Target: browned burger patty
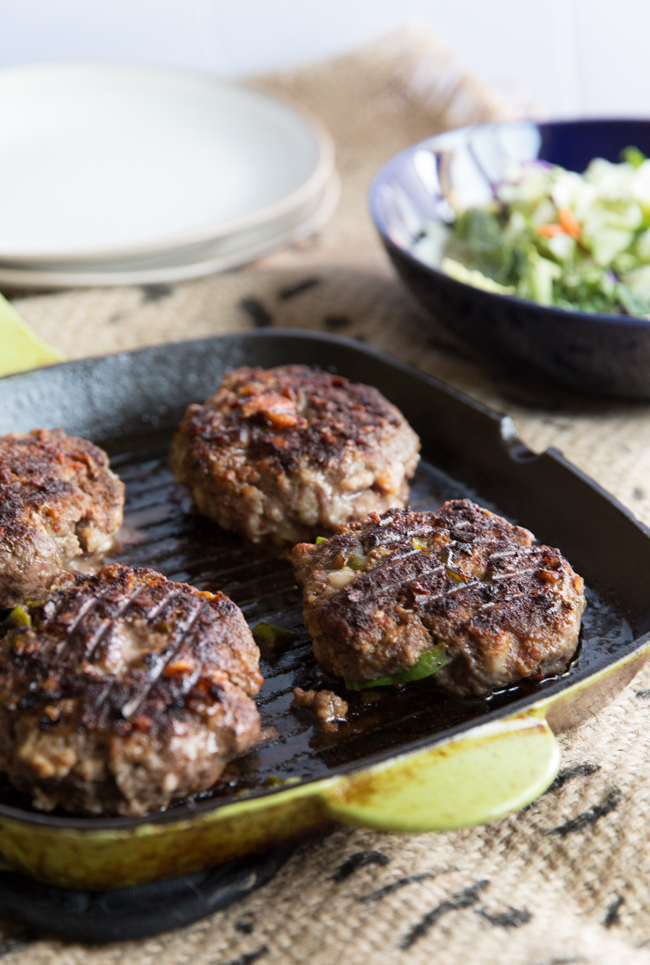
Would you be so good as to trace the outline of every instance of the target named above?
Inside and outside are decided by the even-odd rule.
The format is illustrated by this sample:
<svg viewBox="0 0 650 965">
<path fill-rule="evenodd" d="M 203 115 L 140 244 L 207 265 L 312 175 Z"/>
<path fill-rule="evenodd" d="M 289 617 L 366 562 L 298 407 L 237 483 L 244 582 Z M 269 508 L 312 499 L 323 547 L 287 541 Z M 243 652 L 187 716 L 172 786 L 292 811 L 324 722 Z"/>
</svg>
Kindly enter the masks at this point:
<svg viewBox="0 0 650 965">
<path fill-rule="evenodd" d="M 212 786 L 229 760 L 252 746 L 260 739 L 260 716 L 250 695 L 257 693 L 263 681 L 258 669 L 259 652 L 240 610 L 226 595 L 201 592 L 185 584 L 174 584 L 154 571 L 114 564 L 103 567 L 97 575 L 61 573 L 42 604 L 19 609 L 15 616 L 30 624 L 7 629 L 0 639 L 0 767 L 18 789 L 32 796 L 35 806 L 48 811 L 58 805 L 74 813 L 140 815 Z"/>
<path fill-rule="evenodd" d="M 204 404 L 189 406 L 172 447 L 170 465 L 178 480 L 188 485 L 199 511 L 225 528 L 239 533 L 254 541 L 297 542 L 373 511 L 381 513 L 392 507 L 403 507 L 410 496 L 407 481 L 414 473 L 419 457 L 419 440 L 399 411 L 374 388 L 304 366 L 290 365 L 267 370 L 242 368 L 227 373 L 217 394 Z"/>
<path fill-rule="evenodd" d="M 564 671 L 576 648 L 585 601 L 584 584 L 558 550 L 533 544 L 534 535 L 467 500 L 451 500 L 435 512 L 390 511 L 381 519 L 377 514 L 341 527 L 326 543 L 297 545 L 293 551 L 294 570 L 304 596 L 304 616 L 317 660 L 328 673 L 357 682 L 397 675 L 413 667 L 424 654 L 441 645 L 449 662 L 433 678 L 440 688 L 455 695 L 481 695 L 529 676 L 543 677 Z"/>
<path fill-rule="evenodd" d="M 0 438 L 0 608 L 13 606 L 25 599 L 42 595 L 55 574 L 83 554 L 98 554 L 106 551 L 122 521 L 124 485 L 110 469 L 108 457 L 103 450 L 84 439 L 68 436 L 60 430 L 35 430 L 27 434 L 11 434 Z"/>
</svg>

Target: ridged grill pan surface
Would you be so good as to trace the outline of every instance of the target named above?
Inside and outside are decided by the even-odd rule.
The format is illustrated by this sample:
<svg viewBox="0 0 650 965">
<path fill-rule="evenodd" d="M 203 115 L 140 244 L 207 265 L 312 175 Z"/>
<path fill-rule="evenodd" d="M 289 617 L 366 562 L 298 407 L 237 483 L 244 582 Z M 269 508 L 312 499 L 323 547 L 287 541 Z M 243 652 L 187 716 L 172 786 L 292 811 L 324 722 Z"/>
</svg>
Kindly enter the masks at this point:
<svg viewBox="0 0 650 965">
<path fill-rule="evenodd" d="M 616 570 L 616 554 L 622 550 L 634 554 L 638 564 L 650 566 L 650 542 L 646 531 L 609 497 L 552 453 L 533 459 L 502 420 L 445 388 L 344 339 L 275 332 L 206 340 L 61 366 L 22 377 L 0 380 L 1 432 L 58 425 L 108 446 L 114 467 L 126 484 L 125 526 L 112 560 L 153 567 L 171 579 L 226 593 L 240 606 L 251 626 L 266 620 L 297 632 L 295 640 L 281 650 L 262 650 L 261 670 L 266 680 L 257 700 L 269 738 L 230 767 L 217 786 L 198 800 L 177 804 L 159 817 L 162 821 L 253 794 L 272 794 L 276 788 L 356 769 L 412 747 L 425 746 L 482 721 L 522 709 L 543 693 L 557 691 L 600 670 L 640 646 L 650 612 L 646 593 Z M 184 488 L 176 484 L 166 464 L 173 428 L 188 401 L 200 401 L 215 388 L 224 369 L 234 364 L 274 365 L 285 362 L 317 363 L 376 386 L 401 408 L 423 440 L 423 460 L 412 485 L 412 508 L 433 509 L 449 498 L 469 498 L 533 530 L 541 539 L 559 547 L 586 581 L 588 602 L 578 654 L 566 675 L 539 683 L 527 681 L 487 699 L 458 700 L 437 692 L 433 677 L 399 689 L 383 688 L 352 693 L 325 676 L 312 657 L 309 637 L 302 622 L 301 601 L 286 550 L 254 545 L 222 530 L 196 513 Z M 348 721 L 335 733 L 324 733 L 307 712 L 292 710 L 293 686 L 334 689 L 350 703 Z M 618 544 L 610 562 L 588 552 L 594 505 L 600 509 L 601 525 Z M 0 810 L 31 812 L 29 801 L 4 782 L 0 785 Z M 100 819 L 77 819 L 55 813 L 51 819 L 80 826 Z M 572 523 L 562 540 L 562 515 L 573 510 Z M 107 824 L 137 823 L 137 819 L 104 819 Z M 135 385 L 127 378 L 138 373 Z"/>
</svg>

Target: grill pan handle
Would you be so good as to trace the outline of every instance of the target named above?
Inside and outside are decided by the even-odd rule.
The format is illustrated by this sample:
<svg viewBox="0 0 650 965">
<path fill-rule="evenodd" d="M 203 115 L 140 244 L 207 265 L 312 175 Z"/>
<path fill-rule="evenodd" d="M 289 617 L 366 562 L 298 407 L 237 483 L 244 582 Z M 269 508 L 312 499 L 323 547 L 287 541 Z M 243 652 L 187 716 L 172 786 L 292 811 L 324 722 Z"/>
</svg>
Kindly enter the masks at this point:
<svg viewBox="0 0 650 965">
<path fill-rule="evenodd" d="M 547 789 L 557 775 L 560 761 L 560 748 L 550 728 L 544 719 L 525 714 L 476 728 L 462 737 L 423 751 L 408 755 L 351 776 L 322 792 L 324 806 L 329 815 L 346 824 L 394 832 L 420 832 L 449 830 L 487 822 L 528 805 Z"/>
</svg>

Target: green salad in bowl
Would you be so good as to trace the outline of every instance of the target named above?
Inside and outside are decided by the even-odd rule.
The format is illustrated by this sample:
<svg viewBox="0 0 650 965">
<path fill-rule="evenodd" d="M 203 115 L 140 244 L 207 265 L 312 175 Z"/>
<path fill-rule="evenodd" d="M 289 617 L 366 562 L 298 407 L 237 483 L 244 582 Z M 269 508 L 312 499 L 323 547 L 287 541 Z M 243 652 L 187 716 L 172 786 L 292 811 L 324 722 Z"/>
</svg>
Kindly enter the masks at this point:
<svg viewBox="0 0 650 965">
<path fill-rule="evenodd" d="M 484 290 L 528 298 L 545 305 L 590 312 L 625 314 L 650 318 L 650 160 L 633 146 L 623 151 L 620 164 L 594 158 L 582 175 L 542 161 L 508 164 L 504 179 L 493 187 L 493 200 L 483 207 L 471 207 L 457 213 L 444 244 L 441 268 L 449 276 Z"/>
</svg>

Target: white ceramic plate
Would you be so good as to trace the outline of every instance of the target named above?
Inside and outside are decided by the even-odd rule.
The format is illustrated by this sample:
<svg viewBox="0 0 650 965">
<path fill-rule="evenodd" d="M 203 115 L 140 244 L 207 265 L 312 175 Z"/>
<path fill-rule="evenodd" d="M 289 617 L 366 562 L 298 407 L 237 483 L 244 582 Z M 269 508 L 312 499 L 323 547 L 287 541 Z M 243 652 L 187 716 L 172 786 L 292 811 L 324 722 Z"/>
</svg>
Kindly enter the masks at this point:
<svg viewBox="0 0 650 965">
<path fill-rule="evenodd" d="M 203 76 L 168 70 L 95 64 L 60 64 L 7 69 L 0 73 L 0 262 L 26 268 L 36 264 L 63 265 L 147 257 L 158 252 L 226 237 L 284 217 L 303 205 L 328 182 L 334 166 L 331 138 L 318 122 L 283 102 Z"/>
<path fill-rule="evenodd" d="M 91 260 L 40 263 L 36 261 L 25 263 L 0 260 L 0 268 L 48 272 L 109 271 L 130 271 L 183 264 L 228 254 L 234 255 L 268 241 L 273 243 L 277 236 L 282 236 L 289 230 L 300 225 L 320 206 L 323 196 L 334 176 L 338 177 L 334 171 L 328 182 L 316 185 L 312 194 L 303 198 L 302 203 L 286 209 L 275 217 L 243 227 L 236 231 L 206 240 L 169 248 L 154 250 L 135 256 L 106 260 L 95 259 Z"/>
<path fill-rule="evenodd" d="M 340 191 L 340 180 L 335 172 L 325 188 L 316 207 L 299 223 L 265 238 L 261 237 L 256 241 L 241 249 L 216 254 L 210 244 L 198 249 L 196 261 L 162 264 L 146 267 L 99 270 L 92 268 L 51 271 L 32 270 L 0 266 L 0 285 L 6 290 L 50 290 L 77 287 L 111 286 L 176 282 L 224 271 L 252 261 L 276 250 L 292 245 L 319 230 L 331 217 L 338 202 Z"/>
</svg>

